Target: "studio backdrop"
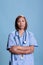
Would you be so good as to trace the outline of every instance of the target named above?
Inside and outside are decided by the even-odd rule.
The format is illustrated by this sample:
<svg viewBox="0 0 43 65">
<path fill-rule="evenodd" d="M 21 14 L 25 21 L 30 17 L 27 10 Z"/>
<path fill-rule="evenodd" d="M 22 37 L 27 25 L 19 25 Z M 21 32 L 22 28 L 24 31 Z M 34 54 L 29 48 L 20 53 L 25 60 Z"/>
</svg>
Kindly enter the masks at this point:
<svg viewBox="0 0 43 65">
<path fill-rule="evenodd" d="M 9 65 L 10 55 L 10 53 L 6 50 L 8 37 L 9 33 L 13 31 L 14 30 L 15 30 L 14 24 L 15 20 L 15 18 L 19 15 L 24 15 L 26 17 L 28 24 L 28 31 L 29 31 L 33 32 L 36 38 L 38 45 L 37 49 L 36 47 L 34 53 L 34 57 L 35 65 L 43 65 L 43 0 L 0 0 L 0 65 Z"/>
</svg>

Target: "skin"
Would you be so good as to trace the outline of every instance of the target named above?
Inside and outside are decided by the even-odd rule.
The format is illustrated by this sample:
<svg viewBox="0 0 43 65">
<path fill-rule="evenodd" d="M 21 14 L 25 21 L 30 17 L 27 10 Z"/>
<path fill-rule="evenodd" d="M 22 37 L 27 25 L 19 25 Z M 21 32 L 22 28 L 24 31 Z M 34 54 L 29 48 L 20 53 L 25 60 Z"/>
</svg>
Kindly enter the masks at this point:
<svg viewBox="0 0 43 65">
<path fill-rule="evenodd" d="M 26 54 L 30 54 L 34 52 L 34 46 L 32 45 L 30 46 L 13 46 L 9 49 L 10 53 L 17 54 L 23 54 L 21 55 Z M 20 20 L 16 21 L 18 22 L 19 30 L 20 31 L 18 31 L 20 36 L 22 36 L 22 35 L 24 32 L 25 23 L 25 19 L 22 17 L 18 19 Z"/>
<path fill-rule="evenodd" d="M 25 20 L 22 16 L 21 19 L 20 17 L 18 21 L 19 31 L 21 30 L 22 33 L 24 30 L 25 24 Z M 23 31 L 22 32 L 22 30 L 23 30 Z"/>
</svg>

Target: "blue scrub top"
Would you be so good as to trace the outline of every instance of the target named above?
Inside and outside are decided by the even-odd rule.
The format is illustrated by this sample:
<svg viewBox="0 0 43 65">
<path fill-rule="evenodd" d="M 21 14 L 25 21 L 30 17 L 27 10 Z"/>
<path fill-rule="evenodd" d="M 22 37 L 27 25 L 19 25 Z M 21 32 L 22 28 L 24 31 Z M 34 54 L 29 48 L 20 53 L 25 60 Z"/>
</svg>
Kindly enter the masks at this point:
<svg viewBox="0 0 43 65">
<path fill-rule="evenodd" d="M 37 42 L 32 32 L 28 32 L 27 29 L 25 32 L 24 30 L 23 36 L 22 34 L 21 38 L 18 32 L 19 31 L 13 31 L 13 32 L 9 34 L 8 39 L 7 45 L 7 49 L 11 48 L 11 46 L 18 45 L 23 46 L 27 46 L 34 45 L 34 47 L 35 47 L 39 46 L 37 44 Z M 22 55 L 12 54 L 11 52 L 11 65 L 34 65 L 34 57 L 33 53 L 29 54 L 24 54 L 22 58 Z"/>
</svg>

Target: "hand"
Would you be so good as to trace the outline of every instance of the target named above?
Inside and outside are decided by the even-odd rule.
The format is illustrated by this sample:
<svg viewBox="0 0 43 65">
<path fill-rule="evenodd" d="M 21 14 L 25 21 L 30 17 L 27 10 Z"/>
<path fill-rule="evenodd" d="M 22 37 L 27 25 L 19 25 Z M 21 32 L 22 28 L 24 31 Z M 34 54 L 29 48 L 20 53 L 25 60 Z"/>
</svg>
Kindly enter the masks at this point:
<svg viewBox="0 0 43 65">
<path fill-rule="evenodd" d="M 18 51 L 19 50 L 22 50 L 22 47 L 21 46 L 17 46 Z"/>
<path fill-rule="evenodd" d="M 15 47 L 15 49 L 22 50 L 22 47 L 20 46 L 12 46 L 13 50 Z"/>
</svg>

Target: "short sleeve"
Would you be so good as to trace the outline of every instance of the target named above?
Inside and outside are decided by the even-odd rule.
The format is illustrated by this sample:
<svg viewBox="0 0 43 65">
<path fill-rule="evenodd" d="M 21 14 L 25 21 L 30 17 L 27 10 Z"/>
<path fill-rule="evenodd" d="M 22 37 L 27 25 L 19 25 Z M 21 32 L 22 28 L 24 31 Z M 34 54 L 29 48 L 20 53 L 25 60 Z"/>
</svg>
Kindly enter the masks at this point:
<svg viewBox="0 0 43 65">
<path fill-rule="evenodd" d="M 34 45 L 34 47 L 38 47 L 38 45 L 33 33 L 30 33 L 30 44 L 28 45 Z"/>
<path fill-rule="evenodd" d="M 13 34 L 10 33 L 8 36 L 7 46 L 7 50 L 10 48 L 12 48 L 10 47 L 16 45 L 15 40 Z"/>
</svg>

